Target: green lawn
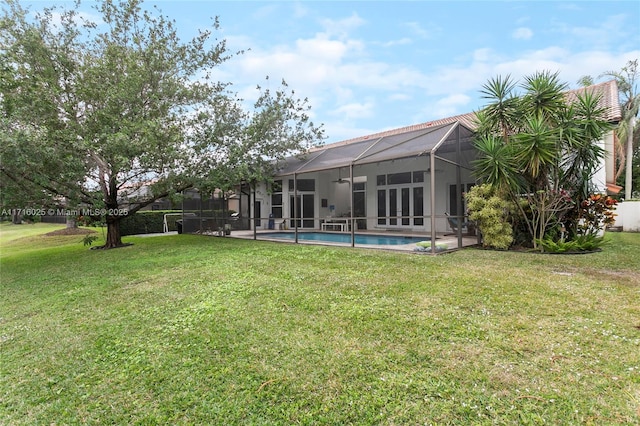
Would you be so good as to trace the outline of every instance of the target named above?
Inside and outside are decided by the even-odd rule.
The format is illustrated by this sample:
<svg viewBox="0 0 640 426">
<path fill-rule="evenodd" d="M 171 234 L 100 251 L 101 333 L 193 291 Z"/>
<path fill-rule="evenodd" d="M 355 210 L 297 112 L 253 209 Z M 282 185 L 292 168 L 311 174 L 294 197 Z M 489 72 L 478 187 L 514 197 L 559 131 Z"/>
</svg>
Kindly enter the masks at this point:
<svg viewBox="0 0 640 426">
<path fill-rule="evenodd" d="M 599 253 L 583 255 L 543 255 L 469 249 L 437 256 L 184 235 L 151 238 L 125 237 L 134 246 L 109 251 L 89 250 L 81 244 L 82 236 L 46 237 L 32 234 L 53 229 L 43 225 L 0 225 L 0 424 L 283 424 L 384 424 L 640 424 L 640 234 L 609 234 L 612 243 Z"/>
</svg>

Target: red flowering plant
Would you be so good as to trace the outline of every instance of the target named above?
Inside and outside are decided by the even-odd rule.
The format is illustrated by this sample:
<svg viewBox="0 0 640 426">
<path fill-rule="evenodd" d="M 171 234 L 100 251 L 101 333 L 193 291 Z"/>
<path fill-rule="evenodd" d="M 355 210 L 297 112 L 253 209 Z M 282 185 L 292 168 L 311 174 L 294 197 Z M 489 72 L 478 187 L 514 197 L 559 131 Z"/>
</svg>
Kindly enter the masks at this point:
<svg viewBox="0 0 640 426">
<path fill-rule="evenodd" d="M 578 232 L 583 235 L 595 235 L 602 231 L 605 227 L 614 223 L 616 214 L 614 213 L 617 204 L 617 200 L 603 194 L 592 194 L 580 203 L 578 214 Z"/>
</svg>

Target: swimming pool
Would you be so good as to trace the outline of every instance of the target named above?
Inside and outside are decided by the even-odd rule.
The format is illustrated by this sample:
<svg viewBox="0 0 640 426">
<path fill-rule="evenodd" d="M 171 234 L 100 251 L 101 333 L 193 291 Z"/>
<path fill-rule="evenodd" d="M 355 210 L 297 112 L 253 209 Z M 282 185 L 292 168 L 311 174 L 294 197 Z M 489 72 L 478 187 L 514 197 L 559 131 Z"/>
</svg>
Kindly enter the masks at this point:
<svg viewBox="0 0 640 426">
<path fill-rule="evenodd" d="M 381 235 L 355 234 L 355 244 L 374 245 L 397 245 L 414 244 L 423 241 L 429 241 L 430 237 L 408 237 L 396 235 Z M 341 243 L 351 243 L 351 234 L 314 232 L 298 232 L 298 240 L 303 241 L 315 241 Z M 291 240 L 295 240 L 295 233 L 291 232 L 273 232 L 261 234 L 258 236 L 269 238 Z"/>
</svg>

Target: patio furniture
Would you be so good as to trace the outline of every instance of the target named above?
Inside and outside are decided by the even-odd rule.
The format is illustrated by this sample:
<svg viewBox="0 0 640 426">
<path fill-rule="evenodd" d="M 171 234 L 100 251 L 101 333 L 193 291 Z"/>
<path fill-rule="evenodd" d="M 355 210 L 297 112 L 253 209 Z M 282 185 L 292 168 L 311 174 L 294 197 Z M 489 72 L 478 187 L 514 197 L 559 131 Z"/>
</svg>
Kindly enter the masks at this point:
<svg viewBox="0 0 640 426">
<path fill-rule="evenodd" d="M 342 219 L 335 218 L 331 219 L 327 219 L 322 222 L 321 227 L 322 231 L 328 231 L 326 230 L 345 232 L 349 229 L 348 223 L 348 219 Z"/>
<path fill-rule="evenodd" d="M 474 223 L 469 221 L 463 220 L 460 225 L 457 217 L 451 217 L 446 211 L 445 214 L 447 217 L 447 221 L 452 231 L 457 233 L 459 227 L 467 229 L 467 235 L 475 235 L 475 227 Z"/>
</svg>

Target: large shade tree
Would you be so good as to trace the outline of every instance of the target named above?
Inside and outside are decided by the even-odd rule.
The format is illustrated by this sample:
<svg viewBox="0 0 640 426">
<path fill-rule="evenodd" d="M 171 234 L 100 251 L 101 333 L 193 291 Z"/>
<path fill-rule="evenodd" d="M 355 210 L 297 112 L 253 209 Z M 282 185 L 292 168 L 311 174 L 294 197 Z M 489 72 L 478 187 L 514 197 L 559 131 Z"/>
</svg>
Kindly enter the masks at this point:
<svg viewBox="0 0 640 426">
<path fill-rule="evenodd" d="M 181 41 L 174 23 L 159 12 L 146 10 L 139 0 L 117 2 L 106 0 L 95 7 L 100 16 L 100 22 L 86 22 L 78 11 L 79 4 L 72 10 L 45 9 L 34 17 L 13 0 L 7 0 L 0 23 L 0 61 L 2 76 L 2 115 L 6 125 L 6 137 L 11 143 L 2 149 L 1 178 L 10 181 L 13 188 L 37 188 L 56 200 L 65 199 L 68 206 L 83 206 L 106 213 L 107 248 L 122 246 L 119 225 L 124 216 L 123 201 L 127 203 L 127 214 L 132 214 L 156 200 L 195 186 L 221 187 L 243 179 L 261 177 L 264 164 L 304 150 L 321 140 L 322 131 L 309 121 L 307 100 L 298 100 L 286 87 L 274 92 L 261 91 L 255 110 L 245 111 L 242 101 L 229 92 L 229 85 L 213 78 L 214 69 L 235 55 L 228 52 L 225 42 L 212 38 L 219 22 L 214 18 L 212 26 L 187 42 Z"/>
<path fill-rule="evenodd" d="M 478 133 L 476 145 L 480 153 L 475 163 L 475 173 L 483 181 L 490 184 L 512 202 L 519 210 L 519 216 L 525 225 L 530 241 L 535 248 L 551 228 L 557 225 L 565 227 L 569 233 L 577 234 L 578 220 L 567 220 L 576 218 L 580 203 L 594 190 L 590 178 L 600 166 L 604 151 L 597 143 L 610 127 L 606 120 L 597 95 L 588 90 L 577 94 L 575 101 L 568 101 L 566 94 L 567 85 L 559 80 L 558 74 L 545 71 L 526 76 L 520 86 L 508 76 L 494 78 L 484 85 L 482 93 L 489 103 L 477 113 Z"/>
</svg>

